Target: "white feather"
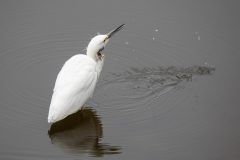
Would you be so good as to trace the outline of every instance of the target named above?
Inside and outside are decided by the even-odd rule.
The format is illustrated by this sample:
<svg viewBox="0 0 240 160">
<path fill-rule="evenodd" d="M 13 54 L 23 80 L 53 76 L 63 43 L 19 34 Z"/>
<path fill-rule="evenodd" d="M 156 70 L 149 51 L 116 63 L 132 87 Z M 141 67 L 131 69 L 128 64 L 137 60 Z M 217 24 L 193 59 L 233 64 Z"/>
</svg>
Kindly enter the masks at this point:
<svg viewBox="0 0 240 160">
<path fill-rule="evenodd" d="M 49 123 L 53 123 L 60 120 L 73 113 L 79 110 L 93 93 L 94 89 L 96 85 L 99 74 L 100 74 L 103 62 L 97 62 L 92 59 L 86 55 L 79 54 L 72 57 L 65 63 L 58 75 L 56 80 L 49 111 L 48 120 Z"/>
<path fill-rule="evenodd" d="M 111 31 L 105 35 L 98 35 L 92 38 L 88 45 L 86 51 L 86 55 L 76 55 L 70 58 L 64 65 L 58 75 L 55 84 L 49 110 L 48 119 L 48 123 L 53 123 L 63 119 L 69 115 L 76 112 L 82 108 L 82 107 L 90 97 L 92 97 L 94 90 L 104 62 L 104 57 L 101 52 L 109 41 L 109 38 L 113 35 L 118 31 L 123 28 L 124 24 Z"/>
</svg>

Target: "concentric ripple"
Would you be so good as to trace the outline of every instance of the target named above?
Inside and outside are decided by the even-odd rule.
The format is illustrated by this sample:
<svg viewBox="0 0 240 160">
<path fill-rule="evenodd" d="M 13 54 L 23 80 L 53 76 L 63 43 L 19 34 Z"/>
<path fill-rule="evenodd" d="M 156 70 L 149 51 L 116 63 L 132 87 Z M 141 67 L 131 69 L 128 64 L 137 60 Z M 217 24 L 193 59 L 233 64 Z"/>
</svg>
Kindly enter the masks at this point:
<svg viewBox="0 0 240 160">
<path fill-rule="evenodd" d="M 109 119 L 117 119 L 115 123 L 127 123 L 129 124 L 151 119 L 153 113 L 157 115 L 162 114 L 169 111 L 170 108 L 161 108 L 161 104 L 165 103 L 168 98 L 166 94 L 174 93 L 174 88 L 178 88 L 182 81 L 187 82 L 194 80 L 196 76 L 210 75 L 214 73 L 215 68 L 207 64 L 199 65 L 186 66 L 183 59 L 173 52 L 171 54 L 172 48 L 175 52 L 179 46 L 168 45 L 172 42 L 154 39 L 154 44 L 152 44 L 150 39 L 137 37 L 139 42 L 143 41 L 151 47 L 153 47 L 155 51 L 149 51 L 145 49 L 145 47 L 136 46 L 127 41 L 127 43 L 123 41 L 121 44 L 113 44 L 116 51 L 109 50 L 105 58 L 107 59 L 103 73 L 95 91 L 94 99 L 89 102 L 92 106 L 96 105 L 104 117 L 109 117 Z M 157 43 L 162 44 L 161 48 L 158 47 Z M 167 62 L 174 65 L 164 65 Z M 162 56 L 161 52 L 168 53 Z M 163 62 L 163 65 L 159 65 Z M 135 38 L 129 37 L 133 39 Z"/>
<path fill-rule="evenodd" d="M 102 116 L 113 116 L 112 112 L 120 112 L 122 119 L 126 118 L 130 114 L 136 116 L 136 121 L 139 120 L 138 116 L 141 112 L 150 110 L 148 106 L 156 101 L 175 87 L 184 80 L 190 81 L 193 76 L 211 74 L 214 68 L 207 66 L 201 66 L 179 67 L 184 65 L 184 60 L 176 53 L 181 46 L 172 42 L 165 40 L 154 38 L 154 42 L 150 37 L 142 36 L 137 36 L 133 33 L 127 36 L 127 39 L 138 39 L 137 42 L 125 40 L 114 41 L 109 44 L 109 48 L 106 49 L 106 63 L 103 69 L 100 81 L 95 91 L 94 98 L 88 102 L 92 105 L 92 107 L 96 106 L 103 113 Z M 0 87 L 5 94 L 6 99 L 2 99 L 0 103 L 6 106 L 4 117 L 11 119 L 20 113 L 24 117 L 23 120 L 28 123 L 34 123 L 34 121 L 28 121 L 26 117 L 36 116 L 40 119 L 46 116 L 55 79 L 64 62 L 73 55 L 81 52 L 88 42 L 89 37 L 80 36 L 77 29 L 73 29 L 69 32 L 64 33 L 55 33 L 47 35 L 32 35 L 28 33 L 24 36 L 24 32 L 15 39 L 21 39 L 23 36 L 25 40 L 23 43 L 2 51 L 0 57 L 1 64 L 0 73 L 5 76 L 1 78 L 2 83 Z M 16 100 L 21 105 L 22 109 L 16 106 Z M 163 67 L 167 64 L 172 64 L 172 67 Z M 152 48 L 150 51 L 146 48 Z M 85 41 L 80 40 L 85 39 Z"/>
<path fill-rule="evenodd" d="M 77 34 L 72 29 L 70 33 L 57 33 L 45 35 L 44 34 L 38 35 L 31 35 L 22 33 L 18 38 L 18 36 L 14 37 L 19 40 L 24 39 L 23 43 L 13 44 L 11 46 L 2 50 L 0 54 L 0 67 L 1 81 L 0 88 L 4 98 L 0 98 L 0 104 L 4 109 L 0 116 L 5 120 L 1 123 L 9 123 L 5 126 L 14 126 L 17 119 L 20 124 L 24 126 L 30 126 L 31 131 L 35 131 L 39 129 L 37 125 L 41 125 L 37 121 L 41 120 L 42 124 L 46 123 L 46 118 L 49 104 L 55 79 L 64 62 L 73 55 L 81 52 L 83 46 L 86 46 L 87 42 L 83 41 L 76 37 Z"/>
</svg>

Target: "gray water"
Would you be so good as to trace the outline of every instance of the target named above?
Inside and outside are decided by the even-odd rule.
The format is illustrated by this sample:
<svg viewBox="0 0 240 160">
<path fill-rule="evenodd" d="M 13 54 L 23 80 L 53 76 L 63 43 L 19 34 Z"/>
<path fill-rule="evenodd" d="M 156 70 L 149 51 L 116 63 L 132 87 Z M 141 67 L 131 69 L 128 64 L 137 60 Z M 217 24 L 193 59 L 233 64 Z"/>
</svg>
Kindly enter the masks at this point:
<svg viewBox="0 0 240 160">
<path fill-rule="evenodd" d="M 240 158 L 240 130 L 239 123 L 240 119 L 239 96 L 240 85 L 239 42 L 240 14 L 238 1 L 170 1 L 130 1 L 126 0 L 116 1 L 109 0 L 85 1 L 2 1 L 0 3 L 0 129 L 0 159 L 91 159 L 157 159 L 194 159 L 223 160 L 227 159 L 236 160 Z M 53 87 L 56 77 L 64 62 L 73 55 L 82 53 L 91 38 L 99 32 L 105 33 L 125 22 L 125 28 L 112 38 L 105 50 L 106 61 L 93 97 L 87 102 L 85 109 L 52 126 L 47 123 L 47 115 Z"/>
</svg>

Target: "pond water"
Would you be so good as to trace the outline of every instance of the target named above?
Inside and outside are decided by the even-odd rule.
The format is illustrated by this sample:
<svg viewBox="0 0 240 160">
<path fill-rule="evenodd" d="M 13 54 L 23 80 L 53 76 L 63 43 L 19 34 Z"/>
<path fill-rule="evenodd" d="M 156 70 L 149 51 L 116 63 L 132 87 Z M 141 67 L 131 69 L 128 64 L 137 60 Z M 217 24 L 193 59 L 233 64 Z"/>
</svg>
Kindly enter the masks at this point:
<svg viewBox="0 0 240 160">
<path fill-rule="evenodd" d="M 26 1 L 0 1 L 0 8 L 0 128 L 0 159 L 99 159 L 165 159 L 214 159 L 223 160 L 227 159 L 236 160 L 240 158 L 240 130 L 239 123 L 240 119 L 239 84 L 240 79 L 239 28 L 239 2 L 233 0 L 224 2 L 194 1 L 138 1 L 113 1 L 109 0 L 87 1 Z M 47 124 L 47 116 L 53 88 L 57 74 L 66 60 L 76 54 L 83 53 L 90 39 L 98 33 L 105 33 L 113 29 L 122 23 L 126 23 L 125 28 L 115 36 L 111 40 L 104 51 L 106 58 L 103 70 L 93 96 L 87 103 L 84 109 L 53 125 Z"/>
</svg>

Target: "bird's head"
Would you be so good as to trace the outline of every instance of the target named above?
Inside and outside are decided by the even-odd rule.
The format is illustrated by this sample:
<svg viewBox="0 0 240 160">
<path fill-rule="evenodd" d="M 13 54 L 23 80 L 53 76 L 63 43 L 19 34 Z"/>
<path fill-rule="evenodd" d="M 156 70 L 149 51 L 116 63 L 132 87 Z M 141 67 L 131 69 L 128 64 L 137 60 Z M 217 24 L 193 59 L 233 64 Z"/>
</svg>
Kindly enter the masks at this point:
<svg viewBox="0 0 240 160">
<path fill-rule="evenodd" d="M 87 56 L 91 57 L 92 58 L 96 61 L 103 60 L 104 55 L 103 55 L 102 51 L 103 51 L 106 45 L 109 41 L 110 38 L 117 32 L 123 28 L 125 24 L 122 24 L 122 25 L 113 30 L 108 33 L 104 35 L 98 35 L 92 38 L 88 45 L 87 50 Z"/>
</svg>

